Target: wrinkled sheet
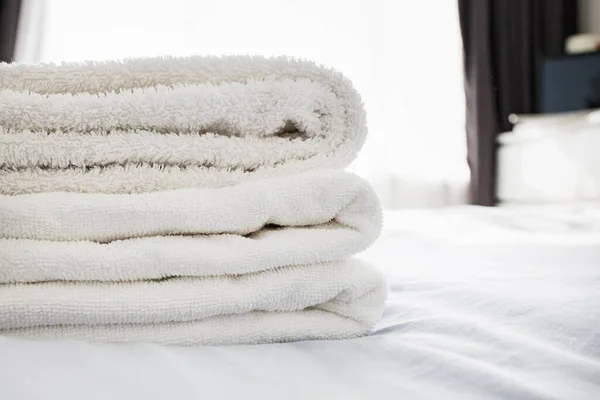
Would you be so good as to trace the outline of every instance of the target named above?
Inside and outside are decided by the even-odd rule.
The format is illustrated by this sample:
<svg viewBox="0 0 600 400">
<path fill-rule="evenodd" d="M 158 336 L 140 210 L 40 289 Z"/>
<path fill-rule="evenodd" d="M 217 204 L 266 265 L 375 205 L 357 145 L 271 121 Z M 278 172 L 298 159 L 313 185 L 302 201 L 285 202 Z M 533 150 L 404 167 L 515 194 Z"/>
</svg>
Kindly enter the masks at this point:
<svg viewBox="0 0 600 400">
<path fill-rule="evenodd" d="M 155 345 L 112 345 L 77 342 L 33 341 L 0 337 L 0 399 L 155 399 L 238 398 L 335 399 L 424 399 L 447 398 L 470 399 L 600 399 L 600 207 L 515 210 L 462 207 L 429 211 L 404 211 L 387 214 L 384 237 L 361 257 L 386 271 L 391 291 L 382 320 L 370 337 L 340 341 L 318 341 L 250 346 L 223 346 L 188 348 L 166 347 Z"/>
</svg>

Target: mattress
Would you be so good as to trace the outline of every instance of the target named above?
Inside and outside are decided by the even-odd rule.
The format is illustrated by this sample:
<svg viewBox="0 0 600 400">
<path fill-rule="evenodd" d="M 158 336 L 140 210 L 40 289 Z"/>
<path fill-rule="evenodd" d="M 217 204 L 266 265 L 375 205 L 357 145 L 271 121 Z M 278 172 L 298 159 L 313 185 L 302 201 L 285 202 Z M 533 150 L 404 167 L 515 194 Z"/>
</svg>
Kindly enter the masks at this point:
<svg viewBox="0 0 600 400">
<path fill-rule="evenodd" d="M 352 340 L 303 342 L 252 346 L 220 346 L 189 348 L 167 347 L 146 344 L 113 345 L 66 341 L 34 341 L 0 337 L 0 399 L 195 399 L 199 398 L 324 399 L 421 399 L 449 398 L 472 399 L 600 399 L 600 210 L 600 205 L 583 208 L 564 207 L 559 209 L 490 209 L 471 207 L 396 212 L 386 215 L 386 227 L 380 242 L 360 256 L 385 269 L 391 291 L 383 319 L 370 336 Z"/>
</svg>

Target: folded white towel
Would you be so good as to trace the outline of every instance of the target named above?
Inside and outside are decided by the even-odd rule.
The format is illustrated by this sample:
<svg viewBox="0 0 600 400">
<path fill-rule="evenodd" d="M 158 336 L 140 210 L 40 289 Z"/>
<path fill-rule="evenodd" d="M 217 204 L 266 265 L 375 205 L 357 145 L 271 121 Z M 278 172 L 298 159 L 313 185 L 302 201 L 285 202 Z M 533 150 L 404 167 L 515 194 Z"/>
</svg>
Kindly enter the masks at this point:
<svg viewBox="0 0 600 400">
<path fill-rule="evenodd" d="M 0 194 L 15 194 L 50 191 L 68 191 L 114 193 L 135 193 L 189 187 L 225 186 L 241 181 L 310 170 L 343 167 L 350 163 L 364 142 L 366 131 L 365 116 L 360 97 L 347 79 L 338 73 L 311 63 L 287 58 L 237 57 L 216 57 L 159 58 L 82 64 L 40 65 L 0 64 Z"/>
<path fill-rule="evenodd" d="M 343 262 L 280 268 L 246 275 L 196 278 L 174 278 L 161 281 L 146 281 L 127 283 L 73 282 L 58 282 L 0 285 L 0 335 L 11 335 L 35 338 L 68 338 L 114 342 L 141 341 L 180 345 L 211 344 L 246 344 L 318 339 L 340 339 L 356 337 L 364 334 L 379 320 L 386 295 L 386 287 L 382 275 L 371 267 L 355 259 Z"/>
<path fill-rule="evenodd" d="M 199 276 L 250 273 L 283 266 L 317 263 L 343 259 L 365 249 L 376 239 L 381 227 L 381 212 L 375 195 L 367 183 L 354 175 L 339 171 L 324 171 L 274 178 L 217 189 L 188 189 L 132 195 L 100 195 L 73 193 L 46 193 L 0 197 L 0 282 L 34 282 L 52 280 L 89 280 L 116 281 L 163 278 L 169 276 Z"/>
<path fill-rule="evenodd" d="M 113 195 L 57 192 L 12 196 L 0 196 L 0 237 L 7 238 L 63 241 L 90 240 L 102 242 L 149 236 L 212 234 L 234 234 L 241 235 L 258 234 L 263 227 L 271 225 L 282 227 L 327 227 L 332 221 L 334 227 L 341 225 L 349 229 L 359 231 L 369 244 L 378 235 L 381 224 L 381 212 L 377 197 L 368 183 L 355 175 L 341 171 L 330 170 L 311 172 L 250 182 L 223 188 L 200 188 L 127 195 Z"/>
<path fill-rule="evenodd" d="M 339 171 L 316 171 L 307 173 L 250 182 L 223 188 L 185 189 L 155 193 L 110 195 L 75 193 L 45 193 L 0 197 L 0 300 L 0 334 L 34 337 L 66 337 L 112 341 L 146 340 L 173 344 L 250 343 L 325 338 L 347 338 L 365 334 L 380 316 L 386 293 L 385 283 L 380 273 L 370 266 L 357 260 L 338 261 L 366 248 L 376 239 L 381 227 L 381 212 L 375 195 L 367 183 L 352 174 Z"/>
</svg>

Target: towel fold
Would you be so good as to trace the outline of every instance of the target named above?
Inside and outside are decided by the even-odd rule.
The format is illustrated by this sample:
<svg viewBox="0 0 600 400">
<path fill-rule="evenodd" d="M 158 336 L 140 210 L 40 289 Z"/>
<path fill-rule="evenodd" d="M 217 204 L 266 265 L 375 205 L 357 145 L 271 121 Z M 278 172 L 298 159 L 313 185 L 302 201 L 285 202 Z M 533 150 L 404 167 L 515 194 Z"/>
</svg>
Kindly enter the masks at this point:
<svg viewBox="0 0 600 400">
<path fill-rule="evenodd" d="M 49 191 L 66 191 L 116 193 L 134 193 L 190 187 L 224 186 L 243 181 L 318 169 L 341 168 L 350 163 L 364 142 L 366 133 L 365 116 L 360 97 L 347 79 L 338 73 L 311 63 L 287 58 L 235 57 L 189 57 L 172 59 L 150 59 L 95 63 L 32 66 L 1 64 L 0 72 L 0 193 L 10 195 Z"/>
<path fill-rule="evenodd" d="M 236 275 L 291 265 L 303 265 L 344 259 L 368 247 L 376 239 L 381 227 L 381 213 L 377 199 L 369 185 L 357 176 L 339 171 L 322 171 L 245 183 L 224 188 L 187 189 L 131 195 L 101 195 L 74 193 L 45 193 L 15 196 L 0 196 L 0 279 L 0 283 L 57 280 L 85 280 L 116 281 L 152 279 L 174 276 Z"/>
<path fill-rule="evenodd" d="M 364 335 L 380 317 L 386 294 L 386 287 L 382 275 L 371 267 L 357 260 L 347 260 L 342 262 L 289 267 L 238 276 L 229 276 L 194 278 L 174 278 L 165 280 L 124 283 L 86 282 L 57 282 L 4 285 L 0 287 L 0 334 L 39 338 L 56 337 L 114 342 L 145 341 L 181 345 L 204 344 L 245 344 L 318 339 L 341 339 Z"/>
<path fill-rule="evenodd" d="M 43 193 L 0 197 L 0 276 L 0 334 L 34 337 L 67 337 L 112 341 L 149 340 L 172 344 L 251 343 L 289 340 L 347 338 L 365 334 L 379 318 L 386 292 L 385 282 L 380 273 L 367 263 L 347 258 L 368 247 L 376 238 L 381 228 L 381 212 L 375 195 L 368 184 L 354 175 L 339 171 L 319 171 L 238 184 L 230 187 L 189 189 L 139 194 L 105 195 L 78 193 Z M 217 332 L 215 326 L 230 327 L 235 332 Z"/>
<path fill-rule="evenodd" d="M 246 183 L 224 188 L 208 188 L 186 189 L 130 195 L 107 195 L 57 192 L 14 196 L 0 196 L 0 236 L 6 238 L 50 240 L 64 241 L 89 240 L 104 242 L 135 237 L 200 234 L 229 234 L 248 235 L 259 231 L 266 226 L 293 227 L 308 227 L 335 222 L 363 232 L 367 238 L 373 239 L 379 233 L 381 213 L 377 198 L 369 184 L 355 175 L 341 171 L 332 170 L 306 173 Z"/>
</svg>

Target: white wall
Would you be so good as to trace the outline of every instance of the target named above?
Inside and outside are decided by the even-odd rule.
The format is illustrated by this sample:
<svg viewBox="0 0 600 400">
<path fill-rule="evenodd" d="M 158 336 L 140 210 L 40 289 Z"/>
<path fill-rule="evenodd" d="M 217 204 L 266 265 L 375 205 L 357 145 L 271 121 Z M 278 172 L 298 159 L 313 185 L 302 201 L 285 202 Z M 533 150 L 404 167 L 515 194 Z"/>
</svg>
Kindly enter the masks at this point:
<svg viewBox="0 0 600 400">
<path fill-rule="evenodd" d="M 596 33 L 600 34 L 600 0 L 579 0 L 579 24 L 581 32 L 590 33 Z"/>
</svg>

